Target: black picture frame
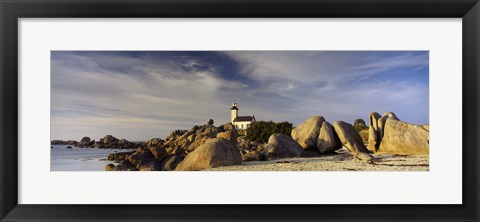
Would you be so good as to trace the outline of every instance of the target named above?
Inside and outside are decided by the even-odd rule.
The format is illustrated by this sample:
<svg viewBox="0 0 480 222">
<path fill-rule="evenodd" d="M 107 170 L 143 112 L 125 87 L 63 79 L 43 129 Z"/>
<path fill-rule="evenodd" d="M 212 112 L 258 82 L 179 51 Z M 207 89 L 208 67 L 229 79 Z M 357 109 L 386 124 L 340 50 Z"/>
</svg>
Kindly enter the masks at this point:
<svg viewBox="0 0 480 222">
<path fill-rule="evenodd" d="M 167 221 L 219 220 L 218 221 L 374 221 L 479 221 L 479 139 L 479 101 L 480 6 L 477 0 L 272 0 L 148 0 L 139 1 L 131 0 L 108 1 L 76 0 L 0 0 L 1 57 L 0 94 L 1 111 L 0 116 L 0 217 L 2 221 L 148 221 L 156 220 Z M 463 168 L 462 172 L 463 184 L 463 204 L 459 205 L 30 205 L 18 204 L 18 88 L 18 18 L 76 18 L 78 17 L 95 18 L 173 17 L 201 17 L 224 18 L 230 17 L 287 18 L 301 17 L 396 18 L 462 18 L 463 70 L 462 78 Z M 452 117 L 445 117 L 454 121 L 460 121 Z"/>
</svg>

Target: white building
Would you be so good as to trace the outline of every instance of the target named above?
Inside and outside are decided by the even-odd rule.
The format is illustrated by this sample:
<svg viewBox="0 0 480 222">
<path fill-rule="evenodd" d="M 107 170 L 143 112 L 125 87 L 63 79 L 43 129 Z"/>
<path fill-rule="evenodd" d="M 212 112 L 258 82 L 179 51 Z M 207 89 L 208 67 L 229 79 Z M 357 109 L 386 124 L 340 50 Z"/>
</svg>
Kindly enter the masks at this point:
<svg viewBox="0 0 480 222">
<path fill-rule="evenodd" d="M 235 102 L 232 104 L 231 111 L 231 122 L 235 127 L 238 130 L 246 130 L 249 126 L 250 128 L 251 123 L 255 121 L 255 118 L 253 114 L 250 116 L 238 116 L 238 107 L 236 103 Z"/>
</svg>

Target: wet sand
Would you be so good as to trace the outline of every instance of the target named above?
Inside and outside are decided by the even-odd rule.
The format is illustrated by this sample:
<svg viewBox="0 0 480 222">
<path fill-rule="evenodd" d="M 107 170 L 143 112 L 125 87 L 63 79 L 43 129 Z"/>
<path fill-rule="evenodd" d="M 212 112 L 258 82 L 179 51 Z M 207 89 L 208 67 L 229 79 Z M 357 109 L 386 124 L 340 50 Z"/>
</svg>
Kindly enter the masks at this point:
<svg viewBox="0 0 480 222">
<path fill-rule="evenodd" d="M 429 155 L 405 155 L 383 154 L 373 154 L 375 160 L 371 162 L 365 162 L 360 160 L 354 159 L 350 153 L 344 148 L 341 148 L 336 154 L 305 158 L 292 158 L 264 161 L 258 161 L 244 162 L 240 165 L 221 167 L 208 169 L 214 171 L 429 171 Z"/>
</svg>

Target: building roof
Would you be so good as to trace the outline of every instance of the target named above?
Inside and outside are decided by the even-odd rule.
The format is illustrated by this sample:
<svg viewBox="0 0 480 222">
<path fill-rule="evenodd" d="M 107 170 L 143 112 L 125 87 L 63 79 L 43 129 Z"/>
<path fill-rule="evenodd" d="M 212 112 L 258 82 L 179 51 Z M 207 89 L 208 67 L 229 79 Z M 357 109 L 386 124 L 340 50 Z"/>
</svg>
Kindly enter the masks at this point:
<svg viewBox="0 0 480 222">
<path fill-rule="evenodd" d="M 254 121 L 255 120 L 254 116 L 240 116 L 236 117 L 233 121 L 234 122 L 251 121 Z"/>
</svg>

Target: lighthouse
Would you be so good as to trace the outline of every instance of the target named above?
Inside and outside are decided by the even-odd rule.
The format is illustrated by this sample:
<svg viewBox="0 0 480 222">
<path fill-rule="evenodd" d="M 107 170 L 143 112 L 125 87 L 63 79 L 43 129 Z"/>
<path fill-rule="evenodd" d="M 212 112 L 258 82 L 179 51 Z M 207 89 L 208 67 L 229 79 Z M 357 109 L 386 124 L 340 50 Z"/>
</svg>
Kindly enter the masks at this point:
<svg viewBox="0 0 480 222">
<path fill-rule="evenodd" d="M 255 121 L 255 118 L 253 114 L 250 116 L 238 116 L 238 112 L 239 108 L 238 109 L 237 103 L 233 102 L 232 105 L 231 110 L 231 122 L 235 127 L 235 129 L 240 130 L 246 130 L 249 126 L 250 128 L 251 123 Z"/>
</svg>

